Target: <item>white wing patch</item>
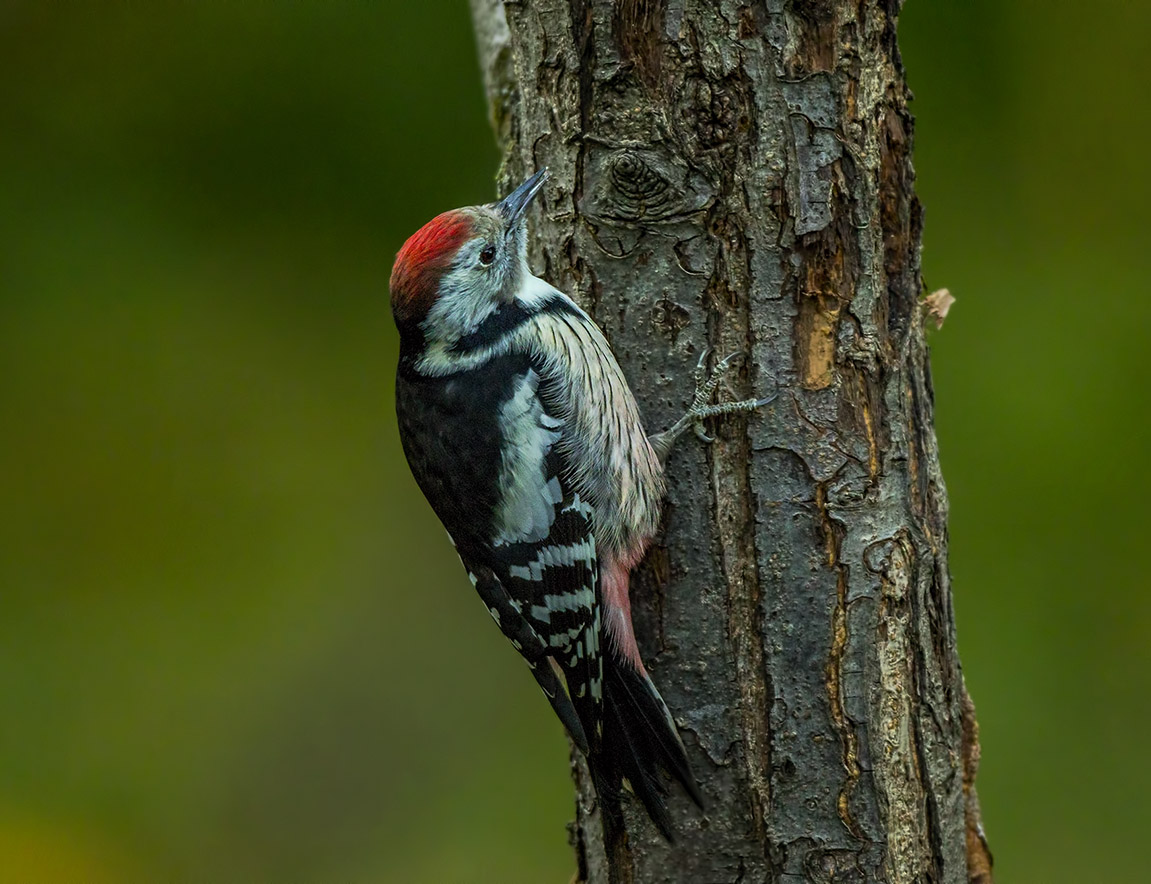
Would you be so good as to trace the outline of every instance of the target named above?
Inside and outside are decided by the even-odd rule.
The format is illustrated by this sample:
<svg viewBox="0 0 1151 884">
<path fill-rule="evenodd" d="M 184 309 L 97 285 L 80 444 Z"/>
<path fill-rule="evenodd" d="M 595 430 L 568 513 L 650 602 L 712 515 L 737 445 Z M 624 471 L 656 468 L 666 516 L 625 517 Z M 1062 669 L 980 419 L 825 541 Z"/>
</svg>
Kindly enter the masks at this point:
<svg viewBox="0 0 1151 884">
<path fill-rule="evenodd" d="M 501 491 L 500 504 L 496 513 L 496 535 L 493 539 L 494 545 L 539 541 L 547 537 L 555 517 L 555 505 L 562 501 L 563 493 L 557 478 L 548 479 L 545 473 L 545 460 L 552 447 L 560 438 L 563 422 L 545 413 L 537 393 L 540 377 L 535 371 L 529 370 L 522 377 L 512 396 L 502 408 L 499 420 L 504 437 L 503 452 L 499 481 Z"/>
</svg>

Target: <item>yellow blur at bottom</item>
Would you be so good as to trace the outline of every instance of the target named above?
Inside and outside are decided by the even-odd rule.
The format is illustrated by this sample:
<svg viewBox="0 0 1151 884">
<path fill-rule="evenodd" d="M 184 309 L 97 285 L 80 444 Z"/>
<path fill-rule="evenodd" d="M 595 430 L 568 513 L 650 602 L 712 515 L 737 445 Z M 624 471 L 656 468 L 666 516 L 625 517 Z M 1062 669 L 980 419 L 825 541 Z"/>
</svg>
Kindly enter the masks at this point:
<svg viewBox="0 0 1151 884">
<path fill-rule="evenodd" d="M 146 880 L 140 867 L 120 846 L 103 839 L 102 834 L 78 824 L 70 828 L 65 821 L 24 818 L 0 811 L 0 884 L 118 884 Z"/>
</svg>

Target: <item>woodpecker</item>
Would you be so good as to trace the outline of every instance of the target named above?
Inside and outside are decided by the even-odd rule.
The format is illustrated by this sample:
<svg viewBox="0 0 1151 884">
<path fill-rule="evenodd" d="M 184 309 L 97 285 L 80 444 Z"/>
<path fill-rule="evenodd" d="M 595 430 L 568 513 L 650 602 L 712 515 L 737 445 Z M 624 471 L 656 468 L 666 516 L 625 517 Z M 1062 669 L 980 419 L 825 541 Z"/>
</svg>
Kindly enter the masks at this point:
<svg viewBox="0 0 1151 884">
<path fill-rule="evenodd" d="M 657 531 L 665 487 L 663 461 L 676 438 L 691 426 L 703 439 L 703 418 L 759 408 L 767 399 L 709 404 L 730 357 L 707 379 L 700 361 L 695 398 L 685 416 L 666 432 L 648 437 L 643 428 L 637 403 L 606 340 L 591 318 L 569 297 L 530 272 L 526 256 L 525 212 L 548 177 L 541 169 L 500 202 L 443 212 L 414 233 L 399 250 L 390 279 L 391 306 L 400 337 L 395 403 L 402 445 L 414 478 L 448 532 L 471 581 L 495 622 L 523 657 L 576 747 L 586 756 L 599 797 L 628 785 L 666 838 L 674 837 L 666 802 L 670 782 L 676 779 L 702 808 L 702 798 L 673 718 L 640 657 L 630 615 L 629 578 Z"/>
</svg>

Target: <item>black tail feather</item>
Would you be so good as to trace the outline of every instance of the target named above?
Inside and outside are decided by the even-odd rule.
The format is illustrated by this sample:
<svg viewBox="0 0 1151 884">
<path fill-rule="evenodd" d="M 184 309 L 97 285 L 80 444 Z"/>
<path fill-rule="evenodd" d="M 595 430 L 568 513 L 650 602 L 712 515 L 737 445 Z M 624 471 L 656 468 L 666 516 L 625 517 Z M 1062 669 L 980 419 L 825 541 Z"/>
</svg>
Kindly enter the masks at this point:
<svg viewBox="0 0 1151 884">
<path fill-rule="evenodd" d="M 683 745 L 665 704 L 651 680 L 605 644 L 603 718 L 604 732 L 599 746 L 589 759 L 601 801 L 614 798 L 622 780 L 626 780 L 661 833 L 670 841 L 675 840 L 666 801 L 670 781 L 675 780 L 682 784 L 695 803 L 703 808 L 702 796 L 691 770 Z"/>
</svg>

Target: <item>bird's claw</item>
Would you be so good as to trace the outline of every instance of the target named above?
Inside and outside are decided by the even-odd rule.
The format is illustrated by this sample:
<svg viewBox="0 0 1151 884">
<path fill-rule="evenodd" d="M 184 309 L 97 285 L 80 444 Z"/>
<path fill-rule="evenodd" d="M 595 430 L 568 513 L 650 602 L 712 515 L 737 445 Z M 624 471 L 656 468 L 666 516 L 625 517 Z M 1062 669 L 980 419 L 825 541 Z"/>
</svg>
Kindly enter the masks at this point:
<svg viewBox="0 0 1151 884">
<path fill-rule="evenodd" d="M 704 423 L 707 418 L 734 413 L 749 412 L 771 402 L 775 396 L 764 399 L 724 402 L 712 404 L 712 398 L 723 378 L 737 359 L 745 357 L 745 353 L 737 351 L 720 360 L 709 374 L 706 368 L 707 359 L 712 351 L 706 348 L 702 353 L 694 371 L 695 389 L 692 400 L 686 413 L 667 431 L 651 438 L 656 451 L 662 460 L 670 450 L 675 440 L 690 426 L 701 441 L 707 444 L 714 442 L 714 437 L 707 434 Z"/>
<path fill-rule="evenodd" d="M 771 399 L 749 400 L 711 404 L 712 397 L 724 377 L 737 359 L 743 358 L 747 355 L 740 351 L 733 352 L 718 362 L 710 375 L 706 370 L 706 360 L 711 351 L 705 348 L 695 369 L 696 390 L 685 418 L 690 422 L 697 437 L 706 444 L 714 443 L 714 437 L 707 434 L 704 427 L 704 420 L 710 417 L 739 412 L 750 411 L 768 403 Z"/>
<path fill-rule="evenodd" d="M 698 395 L 699 392 L 706 383 L 708 375 L 706 365 L 708 357 L 712 351 L 711 348 L 704 348 L 693 372 L 693 377 L 695 384 L 695 395 Z"/>
<path fill-rule="evenodd" d="M 731 354 L 719 362 L 709 376 L 706 367 L 706 358 L 711 353 L 710 349 L 705 349 L 697 365 L 694 373 L 696 386 L 689 412 L 693 412 L 710 402 L 711 397 L 736 358 L 743 356 L 743 353 L 737 352 Z"/>
</svg>

